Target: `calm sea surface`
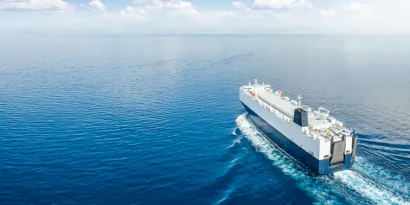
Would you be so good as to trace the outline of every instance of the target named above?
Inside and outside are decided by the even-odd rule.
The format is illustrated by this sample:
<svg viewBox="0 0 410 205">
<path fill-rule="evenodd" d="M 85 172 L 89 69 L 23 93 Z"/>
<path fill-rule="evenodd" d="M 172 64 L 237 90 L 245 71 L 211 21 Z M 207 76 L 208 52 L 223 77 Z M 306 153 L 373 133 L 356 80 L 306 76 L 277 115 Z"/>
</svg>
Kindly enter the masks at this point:
<svg viewBox="0 0 410 205">
<path fill-rule="evenodd" d="M 36 37 L 18 36 L 0 39 L 0 204 L 209 204 L 410 204 L 410 36 L 326 36 L 304 35 L 242 36 L 199 36 L 46 36 Z M 353 170 L 326 176 L 316 176 L 302 165 L 271 145 L 245 118 L 245 111 L 238 99 L 238 87 L 255 78 L 268 83 L 295 99 L 299 93 L 303 98 L 303 103 L 315 108 L 322 106 L 329 109 L 334 116 L 359 133 L 358 158 Z"/>
</svg>

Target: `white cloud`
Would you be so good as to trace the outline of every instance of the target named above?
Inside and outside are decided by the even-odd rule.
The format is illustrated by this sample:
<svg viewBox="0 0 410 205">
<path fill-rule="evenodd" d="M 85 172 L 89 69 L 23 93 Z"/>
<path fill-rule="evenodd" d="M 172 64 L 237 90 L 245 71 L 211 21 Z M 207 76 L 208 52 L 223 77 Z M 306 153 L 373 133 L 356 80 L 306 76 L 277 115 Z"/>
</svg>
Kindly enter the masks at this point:
<svg viewBox="0 0 410 205">
<path fill-rule="evenodd" d="M 355 11 L 359 12 L 370 11 L 376 8 L 376 6 L 372 4 L 368 3 L 356 2 L 352 2 L 343 8 L 348 11 Z"/>
<path fill-rule="evenodd" d="M 245 9 L 248 7 L 242 2 L 232 2 L 232 5 L 236 8 L 241 9 Z"/>
<path fill-rule="evenodd" d="M 106 6 L 99 0 L 92 0 L 89 4 L 89 5 L 93 10 L 98 11 L 104 11 L 106 10 Z"/>
<path fill-rule="evenodd" d="M 259 9 L 292 9 L 305 7 L 309 7 L 309 8 L 313 7 L 312 4 L 305 0 L 253 0 L 253 7 Z"/>
<path fill-rule="evenodd" d="M 145 16 L 146 12 L 144 9 L 131 7 L 132 6 L 127 6 L 125 9 L 121 10 L 120 11 L 120 16 L 125 18 L 129 18 L 141 20 L 145 20 Z"/>
<path fill-rule="evenodd" d="M 338 12 L 334 9 L 329 9 L 325 10 L 320 10 L 320 14 L 323 16 L 334 16 L 338 14 Z"/>
<path fill-rule="evenodd" d="M 147 9 L 157 10 L 160 9 L 181 10 L 188 9 L 194 9 L 194 8 L 191 2 L 178 0 L 165 1 L 159 0 L 134 0 L 133 3 L 137 4 L 142 5 Z"/>
<path fill-rule="evenodd" d="M 178 0 L 165 1 L 161 0 L 134 0 L 133 3 L 137 5 L 133 7 L 127 5 L 127 8 L 120 11 L 121 16 L 128 17 L 134 17 L 147 19 L 152 18 L 150 19 L 156 18 L 163 15 L 170 16 L 181 15 L 185 16 L 196 17 L 200 15 L 200 14 L 195 8 L 191 2 Z"/>
<path fill-rule="evenodd" d="M 62 0 L 0 0 L 0 9 L 7 9 L 11 10 L 15 9 L 34 10 L 67 10 L 72 8 L 72 5 Z"/>
</svg>

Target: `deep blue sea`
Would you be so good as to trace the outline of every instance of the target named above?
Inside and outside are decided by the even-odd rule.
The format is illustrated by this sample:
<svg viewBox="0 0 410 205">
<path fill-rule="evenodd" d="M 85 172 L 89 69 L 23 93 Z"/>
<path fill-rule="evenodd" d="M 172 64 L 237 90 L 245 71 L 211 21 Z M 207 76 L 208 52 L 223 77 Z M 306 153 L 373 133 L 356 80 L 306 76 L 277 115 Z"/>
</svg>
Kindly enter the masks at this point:
<svg viewBox="0 0 410 205">
<path fill-rule="evenodd" d="M 0 39 L 0 204 L 136 204 L 140 205 L 187 204 L 410 204 L 410 36 L 269 35 L 252 36 L 219 35 L 153 36 L 89 35 L 33 36 L 23 35 Z M 238 99 L 238 87 L 255 78 L 270 84 L 294 99 L 299 93 L 303 98 L 303 103 L 314 108 L 322 106 L 330 110 L 332 115 L 359 133 L 358 157 L 353 169 L 325 176 L 317 176 L 299 162 L 292 159 L 267 141 L 246 118 L 246 114 Z"/>
</svg>

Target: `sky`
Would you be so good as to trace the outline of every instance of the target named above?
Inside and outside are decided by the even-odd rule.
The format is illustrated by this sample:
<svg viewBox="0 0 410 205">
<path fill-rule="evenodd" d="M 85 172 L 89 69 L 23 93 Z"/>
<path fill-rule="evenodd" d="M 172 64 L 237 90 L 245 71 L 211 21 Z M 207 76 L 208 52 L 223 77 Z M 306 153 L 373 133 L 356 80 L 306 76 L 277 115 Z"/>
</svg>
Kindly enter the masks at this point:
<svg viewBox="0 0 410 205">
<path fill-rule="evenodd" d="M 0 0 L 0 31 L 4 33 L 44 33 L 69 32 L 89 34 L 93 33 L 108 34 L 238 34 L 376 34 L 410 34 L 410 0 L 285 0 L 109 0 Z"/>
</svg>

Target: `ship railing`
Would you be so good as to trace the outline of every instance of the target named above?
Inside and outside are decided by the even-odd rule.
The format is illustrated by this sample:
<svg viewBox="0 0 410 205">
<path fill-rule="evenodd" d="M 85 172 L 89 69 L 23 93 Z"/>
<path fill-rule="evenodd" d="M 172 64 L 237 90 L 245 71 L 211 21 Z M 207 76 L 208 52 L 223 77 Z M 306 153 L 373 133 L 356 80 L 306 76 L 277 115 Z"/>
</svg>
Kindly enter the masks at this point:
<svg viewBox="0 0 410 205">
<path fill-rule="evenodd" d="M 241 87 L 240 89 L 241 91 L 242 92 L 248 96 L 253 97 L 250 92 L 250 90 L 246 89 L 245 89 Z"/>
</svg>

